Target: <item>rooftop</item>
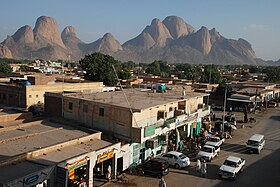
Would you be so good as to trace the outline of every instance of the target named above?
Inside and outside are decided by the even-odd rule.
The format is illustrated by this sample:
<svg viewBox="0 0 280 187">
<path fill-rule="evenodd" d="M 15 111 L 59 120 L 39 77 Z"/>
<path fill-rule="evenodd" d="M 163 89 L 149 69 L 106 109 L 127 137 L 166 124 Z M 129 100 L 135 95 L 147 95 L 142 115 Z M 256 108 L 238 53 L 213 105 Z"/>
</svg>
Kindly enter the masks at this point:
<svg viewBox="0 0 280 187">
<path fill-rule="evenodd" d="M 46 147 L 61 143 L 78 138 L 86 136 L 91 134 L 74 128 L 60 124 L 48 121 L 49 120 L 43 120 L 39 121 L 31 122 L 23 125 L 19 125 L 13 129 L 9 129 L 3 128 L 0 129 L 0 161 L 3 161 L 9 158 L 17 156 L 21 154 L 26 153 L 40 149 Z"/>
<path fill-rule="evenodd" d="M 68 97 L 79 98 L 85 100 L 92 101 L 100 103 L 114 105 L 120 107 L 128 108 L 129 107 L 124 95 L 125 92 L 125 94 L 130 104 L 132 109 L 136 110 L 140 110 L 164 104 L 192 98 L 197 97 L 207 96 L 207 94 L 203 93 L 189 92 L 191 93 L 185 93 L 185 96 L 183 96 L 182 92 L 174 91 L 169 91 L 168 89 L 167 93 L 154 93 L 151 91 L 142 91 L 139 89 L 127 89 L 129 90 L 124 90 L 124 93 L 122 91 L 110 92 L 104 92 L 96 94 L 90 93 L 69 94 Z"/>
</svg>

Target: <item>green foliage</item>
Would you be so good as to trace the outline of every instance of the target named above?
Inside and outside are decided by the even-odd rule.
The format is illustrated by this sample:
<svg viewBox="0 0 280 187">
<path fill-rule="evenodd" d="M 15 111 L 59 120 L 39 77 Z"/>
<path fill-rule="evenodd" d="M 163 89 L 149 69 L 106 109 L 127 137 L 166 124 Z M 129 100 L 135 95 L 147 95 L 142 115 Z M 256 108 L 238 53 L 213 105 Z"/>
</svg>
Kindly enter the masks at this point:
<svg viewBox="0 0 280 187">
<path fill-rule="evenodd" d="M 280 81 L 280 67 L 268 67 L 266 68 L 265 68 L 263 72 L 266 74 L 265 79 L 266 82 L 275 82 Z"/>
<path fill-rule="evenodd" d="M 129 62 L 124 62 L 121 64 L 123 69 L 132 70 L 133 70 L 134 66 L 135 68 L 135 63 L 132 61 L 127 61 Z"/>
<path fill-rule="evenodd" d="M 131 73 L 128 69 L 124 69 L 122 70 L 118 70 L 117 75 L 118 73 L 118 78 L 121 79 L 127 80 L 131 78 Z"/>
<path fill-rule="evenodd" d="M 116 85 L 117 81 L 112 65 L 119 67 L 120 62 L 116 60 L 111 56 L 100 53 L 94 53 L 87 55 L 82 59 L 79 62 L 81 67 L 85 72 L 86 70 L 85 79 L 95 81 L 101 81 L 106 85 Z M 118 68 L 115 69 L 118 70 Z"/>
<path fill-rule="evenodd" d="M 200 78 L 202 74 L 202 71 L 200 67 L 198 66 L 187 64 L 178 64 L 176 67 L 177 71 L 180 71 L 179 77 L 185 79 L 192 80 L 192 82 L 197 82 Z"/>
<path fill-rule="evenodd" d="M 210 64 L 212 65 L 208 65 L 204 67 L 204 72 L 203 72 L 201 77 L 200 82 L 204 83 L 208 83 L 210 82 L 212 84 L 220 84 L 223 80 L 222 76 L 220 72 L 217 67 L 217 66 Z"/>
<path fill-rule="evenodd" d="M 12 68 L 11 67 L 8 63 L 4 62 L 0 62 L 0 73 L 4 73 L 7 74 L 12 72 Z"/>
<path fill-rule="evenodd" d="M 20 65 L 20 71 L 26 72 L 27 70 L 28 72 L 28 66 L 26 65 Z"/>
<path fill-rule="evenodd" d="M 168 62 L 159 61 L 155 61 L 150 64 L 149 63 L 147 68 L 146 71 L 147 74 L 152 74 L 157 76 L 168 77 L 170 74 L 170 68 L 168 64 L 166 63 Z"/>
</svg>

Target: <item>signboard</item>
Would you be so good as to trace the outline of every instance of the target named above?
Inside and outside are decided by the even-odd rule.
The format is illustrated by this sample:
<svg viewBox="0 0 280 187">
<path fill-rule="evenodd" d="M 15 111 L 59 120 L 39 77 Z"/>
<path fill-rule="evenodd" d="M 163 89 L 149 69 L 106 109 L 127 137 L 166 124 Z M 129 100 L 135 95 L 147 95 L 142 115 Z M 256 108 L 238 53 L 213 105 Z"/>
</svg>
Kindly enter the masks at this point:
<svg viewBox="0 0 280 187">
<path fill-rule="evenodd" d="M 29 186 L 31 184 L 38 182 L 39 178 L 40 178 L 39 174 L 35 174 L 35 175 L 30 176 L 24 179 L 23 183 L 24 185 L 22 186 Z"/>
<path fill-rule="evenodd" d="M 186 122 L 190 122 L 196 120 L 197 120 L 198 116 L 198 113 L 194 113 L 196 114 L 185 115 L 181 116 L 176 119 L 176 125 L 179 125 Z"/>
<path fill-rule="evenodd" d="M 73 170 L 85 165 L 87 165 L 87 161 L 89 160 L 89 157 L 84 157 L 84 158 L 71 163 L 67 163 L 65 168 L 69 170 Z"/>
<path fill-rule="evenodd" d="M 99 155 L 97 159 L 97 163 L 100 163 L 104 161 L 113 157 L 114 157 L 114 150 L 111 151 L 107 152 L 106 152 L 101 155 Z"/>
<path fill-rule="evenodd" d="M 151 136 L 155 134 L 155 126 L 149 126 L 144 129 L 145 133 L 145 137 Z"/>
</svg>

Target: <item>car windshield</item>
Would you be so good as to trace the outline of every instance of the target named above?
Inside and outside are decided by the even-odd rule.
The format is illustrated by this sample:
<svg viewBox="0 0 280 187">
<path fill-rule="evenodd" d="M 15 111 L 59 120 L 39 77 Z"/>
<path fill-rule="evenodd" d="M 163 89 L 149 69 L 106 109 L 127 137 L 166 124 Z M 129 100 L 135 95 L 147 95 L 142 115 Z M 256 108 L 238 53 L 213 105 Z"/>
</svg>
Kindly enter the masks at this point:
<svg viewBox="0 0 280 187">
<path fill-rule="evenodd" d="M 207 147 L 204 147 L 200 150 L 202 151 L 210 153 L 212 153 L 212 149 Z"/>
<path fill-rule="evenodd" d="M 258 142 L 257 141 L 249 140 L 248 140 L 247 144 L 250 145 L 258 145 Z"/>
<path fill-rule="evenodd" d="M 188 158 L 183 154 L 179 155 L 180 158 L 183 159 Z"/>
<path fill-rule="evenodd" d="M 209 138 L 209 141 L 214 142 L 218 142 L 220 140 L 217 138 L 211 137 L 213 138 Z"/>
<path fill-rule="evenodd" d="M 233 167 L 236 167 L 236 163 L 232 161 L 226 160 L 224 160 L 226 161 L 222 164 L 225 165 Z"/>
</svg>

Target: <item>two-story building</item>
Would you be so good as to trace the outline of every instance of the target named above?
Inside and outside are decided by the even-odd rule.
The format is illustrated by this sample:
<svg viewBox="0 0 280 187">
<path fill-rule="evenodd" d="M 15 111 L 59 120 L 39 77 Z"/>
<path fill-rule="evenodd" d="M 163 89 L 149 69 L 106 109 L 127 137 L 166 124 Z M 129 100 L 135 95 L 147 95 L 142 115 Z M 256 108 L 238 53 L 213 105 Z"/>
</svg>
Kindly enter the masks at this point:
<svg viewBox="0 0 280 187">
<path fill-rule="evenodd" d="M 188 93 L 180 94 L 170 91 L 166 93 L 156 93 L 151 91 L 142 91 L 138 89 L 130 89 L 122 91 L 95 93 L 69 93 L 62 96 L 61 93 L 46 93 L 45 98 L 45 110 L 49 115 L 58 116 L 63 115 L 65 118 L 77 121 L 90 128 L 102 131 L 104 135 L 111 139 L 120 140 L 132 143 L 131 158 L 131 162 L 138 162 L 145 159 L 150 155 L 151 151 L 156 155 L 165 150 L 168 145 L 168 135 L 173 130 L 184 131 L 185 136 L 191 137 L 200 133 L 201 123 L 201 119 L 210 113 L 209 107 L 205 107 L 203 103 L 203 97 L 208 95 L 204 93 Z M 55 107 L 57 105 L 63 105 L 62 111 Z"/>
</svg>

